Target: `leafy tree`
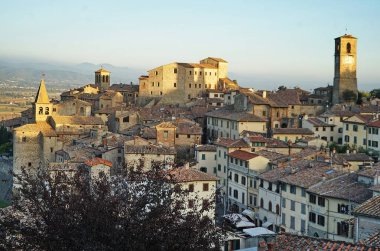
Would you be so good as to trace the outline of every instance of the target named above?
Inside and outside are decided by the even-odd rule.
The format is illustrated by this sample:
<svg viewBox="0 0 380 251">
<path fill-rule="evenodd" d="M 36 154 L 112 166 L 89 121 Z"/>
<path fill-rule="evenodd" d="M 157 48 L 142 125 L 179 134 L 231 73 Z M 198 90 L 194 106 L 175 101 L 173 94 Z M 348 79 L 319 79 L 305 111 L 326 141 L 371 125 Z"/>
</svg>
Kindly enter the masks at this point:
<svg viewBox="0 0 380 251">
<path fill-rule="evenodd" d="M 9 132 L 8 132 L 6 128 L 2 125 L 0 128 L 0 145 L 10 142 L 11 138 L 12 138 L 12 134 Z"/>
<path fill-rule="evenodd" d="M 206 216 L 206 212 L 211 208 L 211 199 L 201 207 L 197 207 L 193 210 L 186 211 L 188 191 L 172 184 L 170 175 L 158 167 L 147 173 L 133 171 L 110 179 L 101 174 L 98 180 L 90 180 L 86 168 L 80 167 L 72 177 L 63 172 L 59 172 L 53 175 L 42 169 L 37 170 L 34 174 L 30 174 L 23 170 L 21 175 L 15 175 L 19 189 L 19 196 L 14 198 L 13 205 L 0 211 L 0 248 L 8 250 L 18 249 L 23 250 L 220 250 L 221 233 L 217 229 L 213 220 Z"/>
<path fill-rule="evenodd" d="M 374 89 L 370 91 L 370 95 L 373 97 L 380 98 L 380 89 Z"/>
</svg>

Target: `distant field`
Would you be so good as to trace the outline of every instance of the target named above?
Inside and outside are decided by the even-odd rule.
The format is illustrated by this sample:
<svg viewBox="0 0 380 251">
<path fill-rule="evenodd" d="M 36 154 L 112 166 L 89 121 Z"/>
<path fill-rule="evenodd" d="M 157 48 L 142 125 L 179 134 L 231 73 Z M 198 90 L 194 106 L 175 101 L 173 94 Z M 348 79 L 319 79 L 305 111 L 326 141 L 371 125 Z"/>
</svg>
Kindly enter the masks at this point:
<svg viewBox="0 0 380 251">
<path fill-rule="evenodd" d="M 10 114 L 15 113 L 20 113 L 20 112 L 25 110 L 29 108 L 28 106 L 23 106 L 23 107 L 11 105 L 0 105 L 0 113 L 6 113 Z"/>
</svg>

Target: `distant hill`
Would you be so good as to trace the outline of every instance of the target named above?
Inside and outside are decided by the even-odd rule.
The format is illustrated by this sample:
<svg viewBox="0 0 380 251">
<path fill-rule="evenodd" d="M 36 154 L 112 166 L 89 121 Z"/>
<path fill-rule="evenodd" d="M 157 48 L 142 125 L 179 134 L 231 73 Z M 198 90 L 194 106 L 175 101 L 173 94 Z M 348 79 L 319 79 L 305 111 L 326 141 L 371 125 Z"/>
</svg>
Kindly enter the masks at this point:
<svg viewBox="0 0 380 251">
<path fill-rule="evenodd" d="M 0 60 L 0 81 L 12 80 L 24 84 L 37 84 L 44 73 L 46 81 L 56 85 L 68 85 L 72 86 L 81 85 L 94 82 L 94 71 L 98 70 L 101 66 L 110 71 L 111 71 L 111 83 L 128 83 L 132 82 L 137 83 L 139 75 L 145 74 L 145 70 L 131 69 L 132 68 L 114 66 L 110 64 L 94 64 L 86 62 L 79 64 L 50 63 L 42 62 L 34 62 L 18 60 Z"/>
</svg>

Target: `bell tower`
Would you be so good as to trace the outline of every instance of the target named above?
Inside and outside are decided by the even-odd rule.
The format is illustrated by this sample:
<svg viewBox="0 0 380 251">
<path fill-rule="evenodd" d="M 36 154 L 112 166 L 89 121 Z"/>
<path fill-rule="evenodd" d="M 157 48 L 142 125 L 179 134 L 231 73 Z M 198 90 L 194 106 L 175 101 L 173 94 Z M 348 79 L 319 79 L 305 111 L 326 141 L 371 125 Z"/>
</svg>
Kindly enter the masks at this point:
<svg viewBox="0 0 380 251">
<path fill-rule="evenodd" d="M 335 66 L 334 75 L 333 98 L 333 104 L 345 103 L 349 103 L 356 102 L 358 94 L 357 85 L 356 69 L 357 55 L 357 39 L 351 35 L 346 34 L 340 37 L 335 38 Z"/>
<path fill-rule="evenodd" d="M 46 121 L 48 116 L 52 116 L 52 106 L 53 106 L 49 99 L 46 88 L 44 79 L 42 78 L 40 82 L 40 85 L 38 90 L 37 93 L 34 104 L 33 103 L 33 108 L 35 116 L 35 122 L 37 122 Z"/>
<path fill-rule="evenodd" d="M 99 90 L 103 91 L 107 90 L 110 86 L 110 72 L 106 70 L 102 67 L 99 70 L 95 71 L 95 85 L 99 87 Z"/>
</svg>

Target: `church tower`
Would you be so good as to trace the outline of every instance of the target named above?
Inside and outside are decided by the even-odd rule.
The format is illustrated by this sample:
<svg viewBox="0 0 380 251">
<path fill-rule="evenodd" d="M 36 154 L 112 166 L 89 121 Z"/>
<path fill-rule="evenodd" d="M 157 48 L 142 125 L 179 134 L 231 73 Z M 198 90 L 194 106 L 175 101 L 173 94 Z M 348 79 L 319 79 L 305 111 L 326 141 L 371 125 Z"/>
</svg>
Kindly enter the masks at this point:
<svg viewBox="0 0 380 251">
<path fill-rule="evenodd" d="M 51 116 L 52 112 L 52 106 L 53 106 L 49 99 L 46 88 L 44 79 L 41 79 L 39 88 L 33 106 L 33 108 L 35 116 L 35 122 L 46 121 L 48 116 Z"/>
<path fill-rule="evenodd" d="M 333 98 L 333 104 L 345 103 L 356 102 L 358 94 L 357 85 L 356 69 L 357 55 L 357 38 L 346 34 L 340 37 L 335 38 L 335 68 L 334 75 Z"/>
<path fill-rule="evenodd" d="M 101 67 L 101 69 L 100 69 L 95 72 L 95 85 L 99 87 L 99 90 L 103 91 L 107 90 L 110 86 L 110 72 L 106 70 Z"/>
</svg>

